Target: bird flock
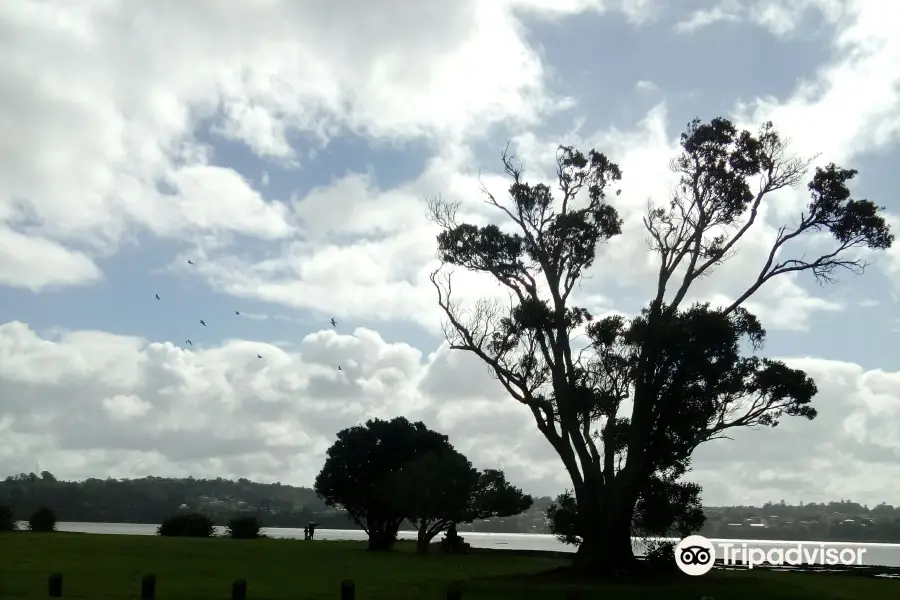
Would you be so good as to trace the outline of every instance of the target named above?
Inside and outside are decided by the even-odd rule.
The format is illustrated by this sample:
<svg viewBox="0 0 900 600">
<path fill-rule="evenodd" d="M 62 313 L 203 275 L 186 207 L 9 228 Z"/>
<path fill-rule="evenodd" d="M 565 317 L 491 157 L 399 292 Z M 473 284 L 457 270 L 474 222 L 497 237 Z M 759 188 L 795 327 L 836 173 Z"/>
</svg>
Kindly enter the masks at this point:
<svg viewBox="0 0 900 600">
<path fill-rule="evenodd" d="M 337 322 L 334 318 L 330 318 L 330 322 L 333 328 L 337 328 Z M 199 322 L 203 327 L 208 327 L 208 326 L 204 319 L 200 319 Z M 186 338 L 185 344 L 193 347 L 192 340 Z M 154 296 L 157 301 L 162 301 L 160 296 L 158 293 Z M 195 263 L 189 259 L 186 261 L 188 265 L 195 265 Z M 235 315 L 240 317 L 241 313 L 239 311 L 235 310 Z M 342 367 L 338 364 L 337 369 L 338 371 L 342 371 Z M 263 355 L 257 354 L 257 359 L 262 359 Z"/>
</svg>

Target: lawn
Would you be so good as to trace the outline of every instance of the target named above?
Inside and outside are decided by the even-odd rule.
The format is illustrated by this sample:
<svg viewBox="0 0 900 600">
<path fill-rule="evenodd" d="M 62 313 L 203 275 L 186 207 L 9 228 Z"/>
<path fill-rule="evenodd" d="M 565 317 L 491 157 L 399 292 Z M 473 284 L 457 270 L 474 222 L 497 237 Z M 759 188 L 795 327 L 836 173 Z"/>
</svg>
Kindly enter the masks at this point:
<svg viewBox="0 0 900 600">
<path fill-rule="evenodd" d="M 369 554 L 359 542 L 161 538 L 146 536 L 70 534 L 37 534 L 20 532 L 0 535 L 0 599 L 47 598 L 47 576 L 53 572 L 63 573 L 63 598 L 80 598 L 92 600 L 138 598 L 142 575 L 156 573 L 158 600 L 197 599 L 230 599 L 231 582 L 242 577 L 248 582 L 247 600 L 282 599 L 300 600 L 339 599 L 341 581 L 348 578 L 357 582 L 357 600 L 441 600 L 452 581 L 463 580 L 463 600 L 543 599 L 564 600 L 567 584 L 539 574 L 562 564 L 559 559 L 520 556 L 513 553 L 489 553 L 460 556 L 417 556 L 410 546 L 401 543 L 393 554 Z M 635 600 L 655 597 L 670 600 L 700 600 L 703 596 L 719 600 L 815 600 L 900 600 L 900 582 L 832 574 L 796 574 L 757 572 L 719 572 L 673 584 L 584 587 L 582 600 Z"/>
</svg>

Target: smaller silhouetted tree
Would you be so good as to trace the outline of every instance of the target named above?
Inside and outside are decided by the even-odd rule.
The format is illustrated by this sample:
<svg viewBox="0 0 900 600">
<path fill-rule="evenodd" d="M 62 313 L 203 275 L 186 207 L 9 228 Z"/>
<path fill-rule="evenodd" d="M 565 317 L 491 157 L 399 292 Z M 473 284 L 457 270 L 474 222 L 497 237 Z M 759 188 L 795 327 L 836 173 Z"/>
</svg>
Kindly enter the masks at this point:
<svg viewBox="0 0 900 600">
<path fill-rule="evenodd" d="M 422 422 L 411 422 L 402 416 L 389 421 L 374 419 L 338 432 L 336 442 L 327 450 L 325 464 L 316 478 L 314 488 L 327 505 L 344 509 L 351 518 L 366 532 L 369 538 L 368 550 L 383 551 L 393 548 L 400 525 L 407 516 L 390 495 L 385 494 L 384 481 L 389 474 L 399 470 L 407 463 L 420 456 L 433 452 L 453 450 L 446 436 L 428 429 Z"/>
<path fill-rule="evenodd" d="M 228 536 L 234 539 L 257 539 L 265 536 L 262 532 L 262 525 L 258 518 L 254 516 L 245 515 L 232 518 L 226 526 L 226 532 Z"/>
<path fill-rule="evenodd" d="M 417 552 L 426 553 L 433 538 L 453 524 L 468 523 L 476 520 L 517 515 L 530 508 L 533 502 L 532 498 L 508 483 L 503 472 L 498 470 L 486 470 L 480 473 L 465 456 L 452 448 L 439 452 L 426 454 L 411 461 L 384 480 L 382 489 L 389 501 L 400 509 L 417 528 Z"/>
<path fill-rule="evenodd" d="M 164 520 L 157 530 L 157 534 L 161 536 L 172 537 L 213 537 L 215 534 L 215 524 L 212 518 L 205 514 L 194 512 L 189 512 L 175 515 Z"/>
<path fill-rule="evenodd" d="M 0 507 L 0 532 L 6 532 L 15 531 L 18 529 L 18 525 L 14 515 L 14 511 L 12 505 L 4 505 Z"/>
<path fill-rule="evenodd" d="M 45 506 L 40 506 L 31 516 L 28 521 L 29 529 L 34 532 L 51 532 L 55 531 L 58 520 L 56 513 L 50 508 Z"/>
</svg>

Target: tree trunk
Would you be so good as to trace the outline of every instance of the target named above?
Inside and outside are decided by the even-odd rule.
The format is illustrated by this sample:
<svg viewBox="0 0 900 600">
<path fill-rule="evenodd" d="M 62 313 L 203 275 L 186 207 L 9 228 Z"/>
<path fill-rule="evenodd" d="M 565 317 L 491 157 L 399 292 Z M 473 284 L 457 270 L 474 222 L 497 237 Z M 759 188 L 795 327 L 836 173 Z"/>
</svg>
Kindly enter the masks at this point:
<svg viewBox="0 0 900 600">
<path fill-rule="evenodd" d="M 428 524 L 428 520 L 423 520 L 419 525 L 417 536 L 416 552 L 423 555 L 428 553 L 430 543 L 434 536 L 433 535 L 429 537 Z"/>
<path fill-rule="evenodd" d="M 368 545 L 368 550 L 373 551 L 388 551 L 392 549 L 394 543 L 393 536 L 388 534 L 383 531 L 372 531 L 369 536 Z"/>
<path fill-rule="evenodd" d="M 399 525 L 395 526 L 390 523 L 384 523 L 374 527 L 370 526 L 369 531 L 368 550 L 373 551 L 391 551 L 396 541 L 396 536 Z"/>
<path fill-rule="evenodd" d="M 611 488 L 601 490 L 597 480 L 586 480 L 580 491 L 576 489 L 576 496 L 582 541 L 577 552 L 573 566 L 575 570 L 586 575 L 608 576 L 624 571 L 631 571 L 636 564 L 631 537 L 631 527 L 636 500 L 625 488 L 623 480 L 613 481 Z"/>
<path fill-rule="evenodd" d="M 594 525 L 584 531 L 583 541 L 576 554 L 573 566 L 576 570 L 587 575 L 608 576 L 623 571 L 631 571 L 636 563 L 631 540 L 631 512 L 622 510 L 616 511 L 607 510 L 601 515 L 596 516 Z"/>
</svg>

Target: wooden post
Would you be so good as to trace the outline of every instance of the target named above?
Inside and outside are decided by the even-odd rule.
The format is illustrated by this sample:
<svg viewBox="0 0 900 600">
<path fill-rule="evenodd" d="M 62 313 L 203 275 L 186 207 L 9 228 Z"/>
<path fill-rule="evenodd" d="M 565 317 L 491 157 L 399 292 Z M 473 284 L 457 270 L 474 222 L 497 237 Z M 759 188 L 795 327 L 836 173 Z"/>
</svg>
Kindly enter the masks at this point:
<svg viewBox="0 0 900 600">
<path fill-rule="evenodd" d="M 462 596 L 462 586 L 458 583 L 452 583 L 447 590 L 446 595 L 446 600 L 461 600 Z"/>
<path fill-rule="evenodd" d="M 147 574 L 142 577 L 141 584 L 141 600 L 155 600 L 156 580 L 156 576 L 153 574 Z"/>
<path fill-rule="evenodd" d="M 246 600 L 247 584 L 245 580 L 241 579 L 235 581 L 232 586 L 232 592 L 231 596 L 232 600 Z"/>
<path fill-rule="evenodd" d="M 52 598 L 58 598 L 62 597 L 62 573 L 54 573 L 49 576 L 48 583 L 48 596 Z"/>
<path fill-rule="evenodd" d="M 355 600 L 356 597 L 355 592 L 355 585 L 354 581 L 348 579 L 341 582 L 341 589 L 340 596 L 341 600 Z"/>
</svg>

